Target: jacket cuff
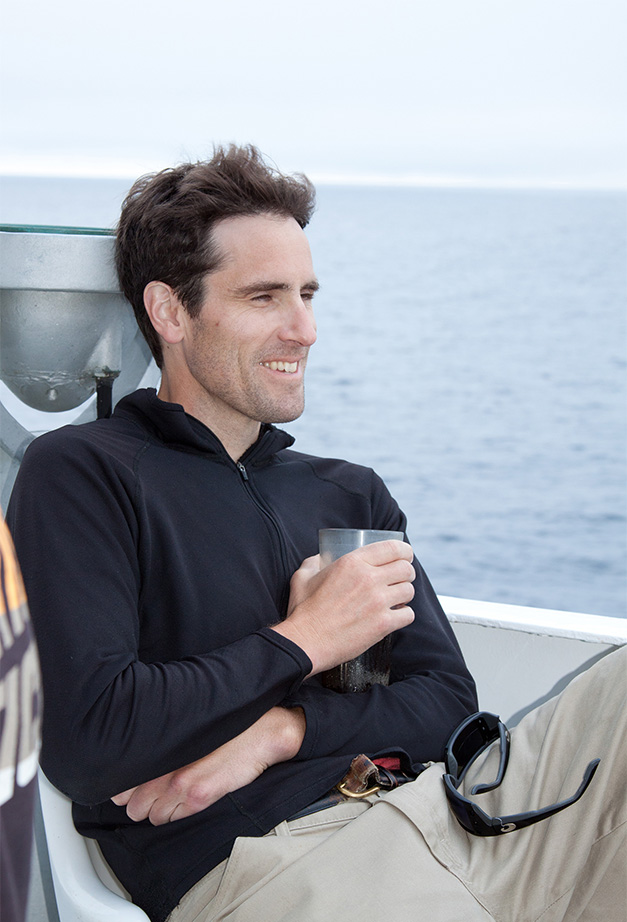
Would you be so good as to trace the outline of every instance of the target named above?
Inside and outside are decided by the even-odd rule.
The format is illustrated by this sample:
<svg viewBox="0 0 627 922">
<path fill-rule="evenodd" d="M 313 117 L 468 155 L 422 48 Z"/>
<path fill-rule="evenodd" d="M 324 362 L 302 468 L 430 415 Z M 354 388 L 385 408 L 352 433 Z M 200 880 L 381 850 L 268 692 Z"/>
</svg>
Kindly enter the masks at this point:
<svg viewBox="0 0 627 922">
<path fill-rule="evenodd" d="M 320 728 L 319 714 L 315 702 L 315 695 L 310 694 L 310 688 L 306 685 L 302 685 L 295 689 L 281 702 L 281 706 L 290 709 L 300 707 L 304 711 L 306 722 L 306 729 L 304 738 L 299 751 L 295 757 L 298 761 L 308 760 L 315 757 Z"/>
<path fill-rule="evenodd" d="M 298 668 L 299 674 L 288 690 L 287 695 L 295 694 L 300 688 L 303 681 L 311 672 L 313 665 L 306 653 L 297 645 L 287 638 L 277 632 L 266 627 L 254 632 L 290 656 Z"/>
</svg>

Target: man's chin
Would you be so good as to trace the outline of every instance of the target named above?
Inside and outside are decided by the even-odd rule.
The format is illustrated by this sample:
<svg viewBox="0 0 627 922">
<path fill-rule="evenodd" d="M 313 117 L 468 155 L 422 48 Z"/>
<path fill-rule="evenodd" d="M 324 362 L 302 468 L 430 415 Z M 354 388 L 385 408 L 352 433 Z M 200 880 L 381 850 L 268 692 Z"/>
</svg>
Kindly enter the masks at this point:
<svg viewBox="0 0 627 922">
<path fill-rule="evenodd" d="M 266 423 L 277 424 L 282 424 L 294 421 L 300 417 L 304 411 L 304 401 L 298 406 L 276 408 L 265 420 Z"/>
</svg>

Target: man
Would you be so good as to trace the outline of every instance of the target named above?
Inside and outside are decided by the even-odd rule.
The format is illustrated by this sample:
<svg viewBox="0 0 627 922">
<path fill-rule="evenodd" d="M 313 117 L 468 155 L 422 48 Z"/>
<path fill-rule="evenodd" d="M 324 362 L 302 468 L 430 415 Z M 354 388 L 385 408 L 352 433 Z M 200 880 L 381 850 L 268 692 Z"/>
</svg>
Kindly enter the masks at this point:
<svg viewBox="0 0 627 922">
<path fill-rule="evenodd" d="M 46 695 L 42 764 L 51 781 L 72 796 L 78 830 L 95 838 L 121 881 L 155 922 L 229 918 L 239 920 L 361 918 L 366 909 L 402 919 L 489 918 L 482 898 L 444 855 L 452 838 L 470 839 L 446 808 L 441 767 L 424 771 L 425 763 L 441 760 L 449 734 L 477 706 L 473 684 L 439 603 L 407 543 L 372 544 L 319 571 L 316 534 L 321 526 L 406 530 L 404 517 L 378 477 L 366 468 L 294 452 L 291 437 L 269 424 L 293 420 L 303 411 L 303 378 L 308 352 L 316 337 L 311 301 L 318 286 L 304 230 L 313 210 L 313 191 L 307 180 L 283 176 L 266 166 L 254 148 L 230 148 L 203 164 L 190 164 L 138 181 L 126 200 L 118 229 L 117 262 L 120 281 L 163 373 L 159 393 L 141 391 L 121 401 L 111 419 L 49 433 L 30 446 L 9 510 L 37 627 Z M 359 694 L 337 694 L 319 681 L 323 671 L 361 652 L 395 631 L 390 683 Z M 330 792 L 346 775 L 351 793 L 357 765 L 394 791 L 355 798 Z"/>
</svg>

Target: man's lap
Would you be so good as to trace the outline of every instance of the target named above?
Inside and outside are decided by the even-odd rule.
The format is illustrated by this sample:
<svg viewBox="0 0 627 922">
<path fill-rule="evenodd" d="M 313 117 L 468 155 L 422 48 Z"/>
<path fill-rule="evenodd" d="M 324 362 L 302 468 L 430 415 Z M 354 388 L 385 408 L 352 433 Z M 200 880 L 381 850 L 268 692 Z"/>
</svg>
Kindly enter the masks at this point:
<svg viewBox="0 0 627 922">
<path fill-rule="evenodd" d="M 625 922 L 624 850 L 619 857 L 620 840 L 624 849 L 625 807 L 623 780 L 617 776 L 625 764 L 624 702 L 627 670 L 625 652 L 613 654 L 579 678 L 560 695 L 526 717 L 513 731 L 510 761 L 502 787 L 476 799 L 486 812 L 496 815 L 533 809 L 565 798 L 576 791 L 588 761 L 600 755 L 601 764 L 582 800 L 549 820 L 499 837 L 484 838 L 466 834 L 449 810 L 444 793 L 441 764 L 433 764 L 415 781 L 374 799 L 374 808 L 364 803 L 343 804 L 277 827 L 268 837 L 238 840 L 229 859 L 191 890 L 171 917 L 171 922 L 215 922 L 227 918 L 235 922 L 325 922 L 334 916 L 345 922 L 385 916 L 400 922 L 424 919 L 433 922 L 484 922 L 488 920 L 559 920 L 587 918 L 584 908 L 591 899 L 602 905 L 606 922 Z M 491 781 L 496 773 L 496 753 L 490 752 L 473 766 L 462 788 L 465 794 L 477 780 Z"/>
<path fill-rule="evenodd" d="M 290 823 L 283 823 L 265 837 L 238 839 L 228 861 L 189 892 L 171 916 L 171 922 L 218 922 L 224 918 L 239 922 L 326 922 L 330 919 L 355 921 L 367 918 L 392 918 L 401 922 L 417 919 L 415 906 L 420 905 L 427 919 L 439 918 L 444 922 L 459 922 L 460 918 L 473 922 L 487 922 L 490 918 L 458 880 L 436 863 L 416 827 L 396 810 L 382 811 L 382 799 L 374 808 L 367 802 L 342 804 Z M 445 905 L 452 911 L 442 916 Z"/>
</svg>

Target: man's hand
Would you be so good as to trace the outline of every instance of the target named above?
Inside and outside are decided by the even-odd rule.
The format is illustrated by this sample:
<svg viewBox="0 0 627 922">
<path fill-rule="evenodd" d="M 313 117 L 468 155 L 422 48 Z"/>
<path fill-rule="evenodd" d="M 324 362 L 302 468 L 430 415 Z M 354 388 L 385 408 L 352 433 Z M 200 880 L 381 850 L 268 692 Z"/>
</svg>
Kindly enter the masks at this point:
<svg viewBox="0 0 627 922">
<path fill-rule="evenodd" d="M 301 708 L 288 709 L 275 706 L 244 732 L 206 756 L 188 765 L 114 796 L 112 800 L 115 804 L 126 807 L 127 814 L 134 822 L 148 818 L 153 825 L 160 825 L 198 813 L 227 794 L 252 782 L 271 765 L 292 758 L 300 750 L 306 727 L 304 713 Z"/>
<path fill-rule="evenodd" d="M 412 565 L 413 553 L 410 546 L 398 540 L 389 540 L 362 547 L 342 557 L 321 571 L 319 556 L 306 559 L 292 578 L 287 618 L 272 628 L 297 644 L 306 652 L 313 664 L 312 675 L 355 657 L 392 632 L 413 622 L 414 613 L 406 604 L 413 599 L 415 571 Z"/>
</svg>

